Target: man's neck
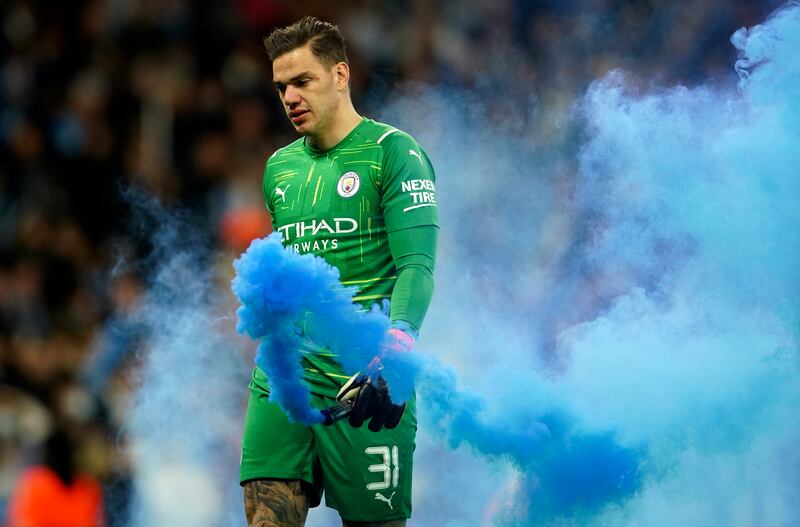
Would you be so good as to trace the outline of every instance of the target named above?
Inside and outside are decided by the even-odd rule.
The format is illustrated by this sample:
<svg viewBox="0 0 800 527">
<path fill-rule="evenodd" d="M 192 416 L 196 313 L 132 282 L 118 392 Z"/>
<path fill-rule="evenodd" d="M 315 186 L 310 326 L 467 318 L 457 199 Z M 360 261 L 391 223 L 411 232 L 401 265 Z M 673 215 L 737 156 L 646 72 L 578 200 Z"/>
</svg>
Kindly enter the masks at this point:
<svg viewBox="0 0 800 527">
<path fill-rule="evenodd" d="M 340 142 L 361 122 L 362 118 L 355 110 L 351 104 L 343 108 L 339 115 L 334 118 L 330 127 L 322 134 L 309 137 L 314 147 L 319 150 L 325 151 L 335 146 Z"/>
</svg>

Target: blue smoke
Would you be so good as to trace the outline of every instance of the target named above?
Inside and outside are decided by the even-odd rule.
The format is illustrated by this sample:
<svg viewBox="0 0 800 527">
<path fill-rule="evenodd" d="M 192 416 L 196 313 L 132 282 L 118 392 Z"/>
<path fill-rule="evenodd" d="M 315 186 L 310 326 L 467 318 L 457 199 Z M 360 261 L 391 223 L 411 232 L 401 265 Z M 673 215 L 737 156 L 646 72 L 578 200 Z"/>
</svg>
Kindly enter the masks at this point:
<svg viewBox="0 0 800 527">
<path fill-rule="evenodd" d="M 279 403 L 293 420 L 307 424 L 320 423 L 322 419 L 319 411 L 311 407 L 308 387 L 303 383 L 300 362 L 298 324 L 312 317 L 315 323 L 307 336 L 332 348 L 347 371 L 357 371 L 365 366 L 371 357 L 380 355 L 384 366 L 383 373 L 394 396 L 404 401 L 417 383 L 424 400 L 436 414 L 433 422 L 454 448 L 463 441 L 482 454 L 508 459 L 524 472 L 536 476 L 538 489 L 529 497 L 540 518 L 570 517 L 577 509 L 591 510 L 632 493 L 639 487 L 638 462 L 640 455 L 636 450 L 619 447 L 610 432 L 590 433 L 581 431 L 567 410 L 553 405 L 552 401 L 531 401 L 532 408 L 523 407 L 501 416 L 487 416 L 480 396 L 458 389 L 455 372 L 443 367 L 432 355 L 415 351 L 408 353 L 380 353 L 380 345 L 388 324 L 388 318 L 379 310 L 363 311 L 351 301 L 355 289 L 341 287 L 338 271 L 313 255 L 301 255 L 281 245 L 280 235 L 274 234 L 265 239 L 254 241 L 244 255 L 233 264 L 238 274 L 231 285 L 240 302 L 238 330 L 260 340 L 256 362 L 270 377 L 273 400 Z"/>
<path fill-rule="evenodd" d="M 794 404 L 800 394 L 798 370 L 800 235 L 800 58 L 800 5 L 793 3 L 773 14 L 763 25 L 735 32 L 732 41 L 739 51 L 739 91 L 724 87 L 674 88 L 639 95 L 624 74 L 615 73 L 592 85 L 580 108 L 593 136 L 581 151 L 578 205 L 596 221 L 592 244 L 585 248 L 585 257 L 600 276 L 639 277 L 626 286 L 602 315 L 562 333 L 562 352 L 569 355 L 569 367 L 561 381 L 574 389 L 572 398 L 597 424 L 615 420 L 623 437 L 647 442 L 653 455 L 647 460 L 654 479 L 627 511 L 634 519 L 626 522 L 613 515 L 614 523 L 658 525 L 709 523 L 722 524 L 787 525 L 798 515 L 795 486 L 799 467 L 781 465 L 786 450 L 800 437 L 800 416 Z M 727 483 L 735 473 L 737 485 Z"/>
<path fill-rule="evenodd" d="M 477 98 L 416 85 L 384 107 L 381 118 L 413 133 L 430 153 L 437 169 L 442 225 L 436 296 L 426 322 L 421 346 L 456 366 L 460 395 L 437 374 L 443 391 L 430 390 L 427 364 L 420 375 L 421 444 L 417 456 L 415 520 L 430 525 L 794 525 L 800 514 L 800 462 L 794 448 L 800 438 L 800 364 L 799 353 L 800 219 L 800 4 L 792 2 L 755 28 L 738 30 L 731 40 L 740 53 L 738 86 L 723 84 L 641 90 L 636 79 L 617 71 L 594 83 L 576 107 L 585 136 L 574 175 L 566 152 L 547 155 L 491 116 L 491 109 Z M 610 467 L 619 478 L 600 476 L 601 485 L 572 469 L 581 466 Z M 520 444 L 535 445 L 527 457 L 514 456 Z M 489 462 L 476 462 L 471 452 L 488 455 Z M 455 451 L 441 449 L 442 436 Z"/>
<path fill-rule="evenodd" d="M 246 346 L 230 324 L 228 298 L 215 289 L 215 269 L 210 264 L 210 251 L 204 249 L 204 236 L 187 215 L 164 207 L 150 198 L 129 191 L 127 197 L 133 208 L 136 225 L 145 231 L 151 250 L 147 259 L 134 263 L 149 280 L 140 307 L 126 316 L 120 314 L 109 322 L 106 339 L 109 344 L 101 348 L 88 377 L 95 388 L 102 389 L 114 367 L 122 356 L 137 367 L 131 378 L 134 391 L 119 440 L 125 459 L 130 461 L 134 493 L 126 525 L 137 527 L 160 525 L 183 526 L 241 525 L 245 523 L 237 481 L 244 399 L 249 370 L 244 357 Z"/>
<path fill-rule="evenodd" d="M 791 525 L 797 516 L 799 464 L 792 451 L 799 437 L 798 298 L 800 259 L 800 116 L 798 108 L 800 85 L 800 7 L 794 2 L 755 28 L 737 31 L 732 40 L 740 51 L 740 86 L 680 87 L 640 91 L 632 78 L 618 71 L 593 84 L 577 108 L 587 138 L 579 153 L 579 169 L 569 201 L 545 173 L 535 175 L 542 186 L 529 193 L 518 192 L 520 167 L 536 167 L 537 153 L 521 149 L 507 158 L 497 143 L 507 139 L 501 126 L 472 139 L 478 126 L 457 114 L 474 108 L 431 92 L 425 110 L 437 115 L 417 135 L 438 157 L 445 251 L 456 257 L 439 268 L 437 287 L 449 290 L 435 302 L 426 326 L 429 346 L 460 365 L 459 375 L 469 380 L 500 413 L 537 400 L 554 401 L 569 409 L 582 430 L 614 430 L 617 443 L 641 453 L 640 488 L 623 501 L 609 501 L 603 507 L 550 522 L 546 510 L 557 497 L 532 505 L 547 490 L 520 470 L 506 477 L 515 483 L 503 486 L 501 477 L 463 492 L 474 498 L 513 491 L 516 499 L 497 510 L 498 498 L 483 502 L 501 525 Z M 479 482 L 491 476 L 489 472 L 461 472 L 456 461 L 440 466 L 420 452 L 435 477 Z M 416 508 L 424 518 L 446 524 L 448 519 L 435 508 L 447 498 L 430 485 Z M 414 112 L 403 100 L 392 117 L 413 131 Z M 491 211 L 460 234 L 447 234 L 467 221 L 473 208 Z M 528 199 L 542 216 L 524 223 L 515 215 Z M 468 254 L 473 245 L 492 248 L 487 254 Z M 487 174 L 502 174 L 502 178 L 487 183 Z M 430 123 L 447 123 L 445 134 Z M 555 172 L 560 167 L 540 161 Z"/>
<path fill-rule="evenodd" d="M 539 525 L 553 519 L 590 516 L 609 502 L 624 500 L 639 489 L 642 479 L 640 464 L 643 452 L 639 449 L 621 446 L 612 430 L 585 430 L 576 416 L 549 393 L 531 390 L 533 382 L 543 387 L 549 384 L 544 378 L 535 375 L 524 380 L 507 378 L 505 389 L 524 403 L 516 405 L 510 404 L 497 413 L 487 411 L 487 402 L 479 395 L 459 389 L 453 371 L 444 368 L 430 357 L 426 360 L 425 370 L 419 375 L 422 399 L 427 405 L 426 425 L 456 449 L 463 442 L 480 454 L 509 462 L 528 479 L 525 501 L 529 512 L 521 523 L 510 523 L 526 525 L 534 521 Z"/>
<path fill-rule="evenodd" d="M 628 76 L 617 72 L 593 84 L 577 109 L 588 134 L 572 181 L 569 162 L 525 146 L 528 139 L 497 125 L 479 103 L 432 90 L 387 105 L 382 119 L 412 131 L 432 156 L 437 169 L 443 227 L 435 297 L 414 361 L 388 370 L 393 388 L 416 375 L 421 425 L 416 456 L 414 522 L 424 526 L 553 525 L 564 526 L 793 525 L 800 516 L 800 460 L 795 449 L 800 438 L 799 279 L 800 259 L 800 58 L 800 8 L 795 1 L 756 27 L 734 34 L 740 85 L 637 91 Z M 149 329 L 139 357 L 143 368 L 129 426 L 138 493 L 134 525 L 241 525 L 241 491 L 234 485 L 245 371 L 230 348 L 244 348 L 225 325 L 194 248 L 167 228 L 152 285 L 136 327 Z M 358 371 L 377 350 L 388 323 L 378 311 L 366 314 L 350 308 L 350 292 L 334 287 L 337 276 L 283 252 L 276 240 L 268 241 L 247 272 L 255 288 L 277 271 L 286 275 L 263 290 L 273 320 L 244 316 L 257 339 L 279 338 L 276 347 L 259 349 L 258 361 L 269 369 L 270 357 L 283 349 L 289 367 L 298 334 L 288 330 L 305 310 L 321 313 L 313 333 L 338 352 L 347 371 Z M 302 384 L 287 385 L 285 404 L 296 402 L 299 419 L 315 420 Z M 368 319 L 364 331 L 341 331 Z M 265 301 L 254 288 L 251 292 L 255 303 Z M 300 288 L 309 279 L 314 289 Z"/>
<path fill-rule="evenodd" d="M 379 354 L 381 341 L 389 325 L 387 318 L 378 310 L 363 313 L 351 302 L 356 289 L 340 286 L 338 270 L 313 257 L 284 250 L 280 242 L 280 235 L 276 233 L 265 239 L 254 241 L 243 256 L 233 262 L 237 275 L 232 284 L 233 290 L 242 304 L 237 312 L 239 319 L 237 330 L 261 341 L 258 347 L 256 362 L 269 377 L 271 385 L 271 398 L 282 406 L 292 420 L 307 424 L 322 423 L 322 417 L 318 410 L 311 407 L 308 389 L 301 380 L 303 375 L 299 351 L 302 344 L 300 323 L 307 323 L 311 314 L 310 329 L 313 333 L 315 342 L 327 346 L 338 355 L 345 369 L 354 373 L 365 367 L 371 358 Z"/>
</svg>

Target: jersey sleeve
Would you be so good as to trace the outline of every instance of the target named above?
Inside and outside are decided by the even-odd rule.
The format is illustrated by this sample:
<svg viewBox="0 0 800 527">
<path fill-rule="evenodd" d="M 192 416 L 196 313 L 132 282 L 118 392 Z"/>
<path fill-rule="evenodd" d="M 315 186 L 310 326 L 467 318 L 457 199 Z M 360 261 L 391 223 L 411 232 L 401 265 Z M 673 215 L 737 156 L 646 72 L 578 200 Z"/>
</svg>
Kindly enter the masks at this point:
<svg viewBox="0 0 800 527">
<path fill-rule="evenodd" d="M 392 325 L 417 334 L 419 331 L 432 298 L 434 285 L 433 276 L 438 233 L 438 228 L 428 225 L 405 229 L 389 233 L 388 242 L 397 271 L 397 281 L 393 289 L 390 306 L 390 314 Z"/>
<path fill-rule="evenodd" d="M 387 233 L 416 226 L 429 225 L 438 226 L 438 210 L 436 199 L 434 170 L 427 155 L 413 138 L 400 130 L 389 134 L 383 139 L 384 157 L 382 168 L 382 192 L 381 203 Z"/>
</svg>

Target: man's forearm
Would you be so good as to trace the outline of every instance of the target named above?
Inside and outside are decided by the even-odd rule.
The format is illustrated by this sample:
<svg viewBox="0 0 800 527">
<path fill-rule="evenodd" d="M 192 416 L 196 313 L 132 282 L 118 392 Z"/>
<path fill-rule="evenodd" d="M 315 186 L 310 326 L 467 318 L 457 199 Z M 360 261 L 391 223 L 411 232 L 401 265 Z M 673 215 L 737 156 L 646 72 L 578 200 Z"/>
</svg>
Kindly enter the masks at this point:
<svg viewBox="0 0 800 527">
<path fill-rule="evenodd" d="M 411 333 L 415 335 L 418 333 L 425 316 L 432 297 L 434 284 L 432 274 L 424 267 L 413 265 L 406 267 L 398 273 L 398 278 L 391 299 L 391 322 L 393 326 L 407 329 L 402 326 L 407 325 Z"/>
<path fill-rule="evenodd" d="M 397 231 L 389 234 L 389 244 L 397 269 L 397 280 L 391 298 L 391 323 L 397 326 L 407 325 L 410 332 L 417 333 L 421 326 L 432 298 L 434 285 L 433 274 L 438 231 L 438 226 L 426 225 Z"/>
</svg>

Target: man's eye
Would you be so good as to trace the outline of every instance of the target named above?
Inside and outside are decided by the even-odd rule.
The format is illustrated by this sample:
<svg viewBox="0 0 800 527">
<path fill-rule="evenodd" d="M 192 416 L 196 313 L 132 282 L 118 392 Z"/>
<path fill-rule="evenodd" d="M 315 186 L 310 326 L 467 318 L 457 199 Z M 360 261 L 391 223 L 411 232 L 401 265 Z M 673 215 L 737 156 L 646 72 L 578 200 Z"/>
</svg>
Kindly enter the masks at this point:
<svg viewBox="0 0 800 527">
<path fill-rule="evenodd" d="M 306 85 L 308 83 L 308 79 L 301 79 L 296 82 L 296 84 L 298 87 L 302 87 Z"/>
</svg>

